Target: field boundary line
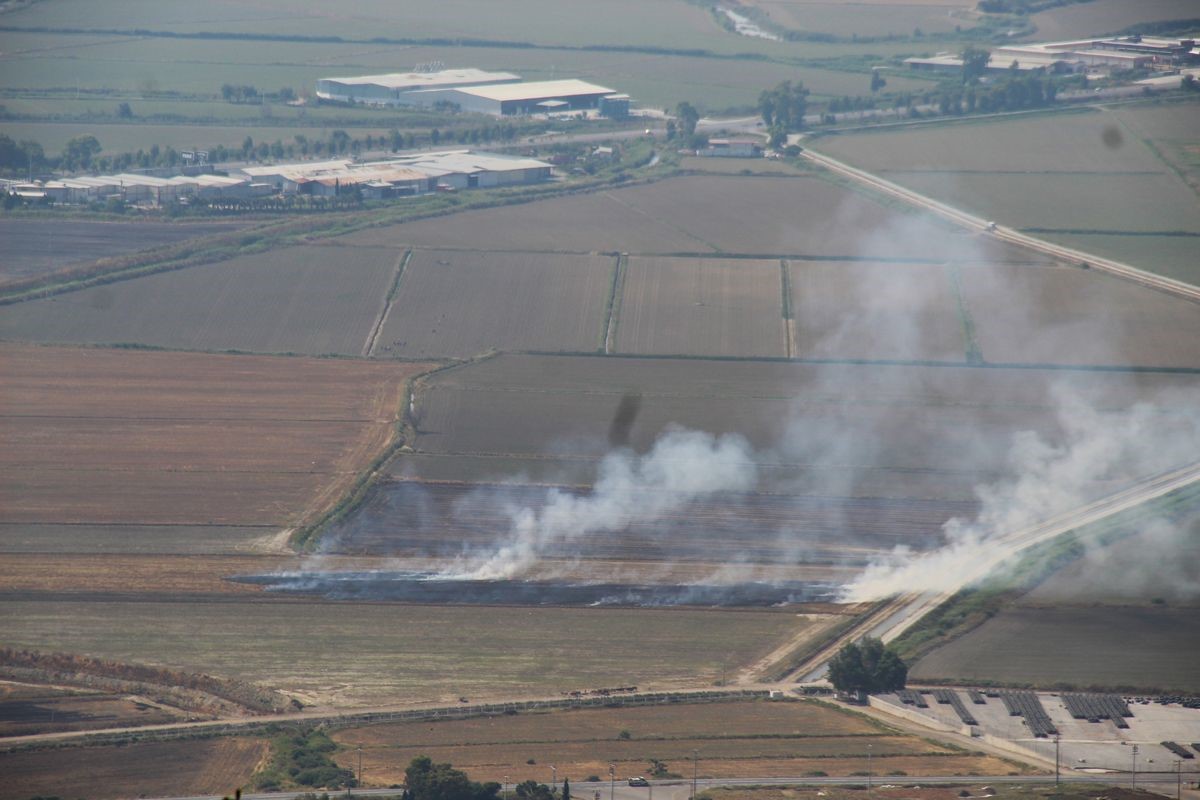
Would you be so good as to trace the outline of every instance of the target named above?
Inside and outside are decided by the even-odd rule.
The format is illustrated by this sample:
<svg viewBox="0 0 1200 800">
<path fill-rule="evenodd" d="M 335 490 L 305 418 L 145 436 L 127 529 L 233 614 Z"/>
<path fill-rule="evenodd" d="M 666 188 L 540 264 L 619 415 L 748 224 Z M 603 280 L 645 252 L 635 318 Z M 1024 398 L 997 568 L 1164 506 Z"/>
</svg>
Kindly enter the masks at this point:
<svg viewBox="0 0 1200 800">
<path fill-rule="evenodd" d="M 981 365 L 985 363 L 982 352 L 978 344 L 974 320 L 962 291 L 960 266 L 956 264 L 947 264 L 945 269 L 954 298 L 964 337 L 965 357 L 968 365 Z"/>
<path fill-rule="evenodd" d="M 414 252 L 410 249 L 404 251 L 397 259 L 392 283 L 382 302 L 380 312 L 364 343 L 361 353 L 365 358 L 373 356 L 380 335 L 394 305 L 394 301 L 398 293 L 401 280 Z"/>
<path fill-rule="evenodd" d="M 794 347 L 795 327 L 790 295 L 791 291 L 790 266 L 787 259 L 780 258 L 781 287 L 781 309 L 783 325 L 785 352 L 786 358 L 790 360 L 794 358 Z"/>
<path fill-rule="evenodd" d="M 615 346 L 615 341 L 623 297 L 625 278 L 628 266 L 628 254 L 622 253 L 617 256 L 614 264 L 612 281 L 606 311 L 605 329 L 602 347 L 603 355 L 611 355 Z"/>
</svg>

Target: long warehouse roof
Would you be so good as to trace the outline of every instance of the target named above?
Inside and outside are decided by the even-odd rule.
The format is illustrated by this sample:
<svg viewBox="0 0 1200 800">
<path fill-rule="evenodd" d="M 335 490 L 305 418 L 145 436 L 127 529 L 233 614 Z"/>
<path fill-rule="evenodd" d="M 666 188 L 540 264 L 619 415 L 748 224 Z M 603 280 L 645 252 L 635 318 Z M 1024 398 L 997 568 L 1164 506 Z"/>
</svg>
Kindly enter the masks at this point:
<svg viewBox="0 0 1200 800">
<path fill-rule="evenodd" d="M 611 95 L 615 90 L 576 79 L 557 80 L 483 86 L 459 87 L 457 91 L 481 98 L 499 101 L 527 100 L 597 94 Z"/>
<path fill-rule="evenodd" d="M 519 81 L 521 76 L 506 72 L 493 72 L 472 68 L 465 68 L 431 72 L 419 72 L 397 73 L 320 79 L 336 82 L 343 85 L 375 85 L 393 89 L 443 88 L 465 84 L 506 81 Z"/>
</svg>

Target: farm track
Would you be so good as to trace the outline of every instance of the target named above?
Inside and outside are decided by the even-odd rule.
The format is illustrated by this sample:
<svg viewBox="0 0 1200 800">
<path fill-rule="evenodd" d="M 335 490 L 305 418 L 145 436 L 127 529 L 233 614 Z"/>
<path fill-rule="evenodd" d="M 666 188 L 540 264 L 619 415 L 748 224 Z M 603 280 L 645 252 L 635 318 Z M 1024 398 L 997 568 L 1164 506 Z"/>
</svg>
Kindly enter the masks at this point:
<svg viewBox="0 0 1200 800">
<path fill-rule="evenodd" d="M 1059 259 L 1097 269 L 1151 288 L 1200 303 L 1200 287 L 1155 274 L 1120 262 L 1051 243 L 1004 227 L 993 228 L 987 220 L 898 185 L 870 173 L 806 148 L 801 155 L 816 164 L 868 187 L 933 213 L 967 229 L 990 236 L 999 241 L 1032 250 Z"/>
</svg>

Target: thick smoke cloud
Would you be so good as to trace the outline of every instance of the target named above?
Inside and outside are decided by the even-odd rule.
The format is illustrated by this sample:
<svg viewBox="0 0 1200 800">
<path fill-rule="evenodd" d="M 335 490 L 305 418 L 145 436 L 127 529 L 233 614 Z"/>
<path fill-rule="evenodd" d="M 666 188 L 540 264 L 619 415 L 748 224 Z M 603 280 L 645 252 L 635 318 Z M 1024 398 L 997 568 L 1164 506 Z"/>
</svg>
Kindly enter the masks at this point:
<svg viewBox="0 0 1200 800">
<path fill-rule="evenodd" d="M 527 572 L 549 546 L 570 541 L 598 531 L 615 530 L 683 508 L 698 496 L 723 491 L 747 491 L 755 485 L 757 472 L 752 451 L 745 439 L 736 435 L 713 436 L 702 432 L 671 428 L 661 436 L 644 456 L 624 449 L 610 453 L 602 460 L 592 492 L 582 497 L 554 488 L 548 490 L 542 507 L 509 507 L 510 529 L 492 553 L 465 561 L 453 570 L 460 577 L 494 580 L 518 577 Z"/>
<path fill-rule="evenodd" d="M 948 544 L 931 552 L 916 554 L 903 547 L 874 562 L 842 592 L 845 600 L 853 602 L 871 601 L 910 590 L 949 591 L 962 587 L 963 577 L 977 572 L 981 564 L 994 563 L 1011 553 L 1003 538 L 1092 501 L 1098 479 L 1124 483 L 1131 477 L 1147 477 L 1191 463 L 1200 451 L 1200 417 L 1194 408 L 1188 411 L 1188 397 L 1177 397 L 1182 413 L 1167 417 L 1158 404 L 1140 403 L 1125 411 L 1106 411 L 1093 408 L 1075 392 L 1060 385 L 1053 388 L 1058 419 L 1064 431 L 1063 440 L 1054 445 L 1033 432 L 1018 433 L 1009 453 L 1010 478 L 977 489 L 982 510 L 973 520 L 952 519 L 942 528 Z M 1153 561 L 1168 560 L 1180 540 L 1171 524 L 1163 519 L 1146 523 L 1157 531 Z"/>
</svg>

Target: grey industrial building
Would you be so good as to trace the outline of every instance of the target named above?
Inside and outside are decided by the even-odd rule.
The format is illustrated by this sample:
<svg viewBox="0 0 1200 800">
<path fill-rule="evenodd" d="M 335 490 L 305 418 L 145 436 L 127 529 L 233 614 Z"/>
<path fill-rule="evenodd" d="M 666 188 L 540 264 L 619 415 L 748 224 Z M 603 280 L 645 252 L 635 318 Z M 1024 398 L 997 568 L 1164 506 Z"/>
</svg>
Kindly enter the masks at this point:
<svg viewBox="0 0 1200 800">
<path fill-rule="evenodd" d="M 479 86 L 467 86 L 425 91 L 419 94 L 432 99 L 428 106 L 447 101 L 465 111 L 499 116 L 506 115 L 545 113 L 598 109 L 602 98 L 615 94 L 615 90 L 576 79 L 559 80 Z"/>
<path fill-rule="evenodd" d="M 455 87 L 484 86 L 519 82 L 522 78 L 514 73 L 486 71 L 472 68 L 464 68 L 425 72 L 414 72 L 317 79 L 316 94 L 319 99 L 341 102 L 359 102 L 371 105 L 434 105 L 437 101 L 427 96 L 417 96 L 420 93 Z"/>
</svg>

